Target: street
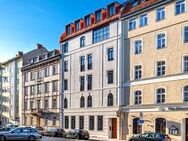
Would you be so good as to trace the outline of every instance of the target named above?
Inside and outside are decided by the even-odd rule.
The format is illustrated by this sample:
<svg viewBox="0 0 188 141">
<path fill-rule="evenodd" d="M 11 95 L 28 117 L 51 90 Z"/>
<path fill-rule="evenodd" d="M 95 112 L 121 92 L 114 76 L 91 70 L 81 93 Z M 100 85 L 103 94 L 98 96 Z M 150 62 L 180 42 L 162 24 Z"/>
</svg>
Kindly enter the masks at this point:
<svg viewBox="0 0 188 141">
<path fill-rule="evenodd" d="M 51 137 L 43 136 L 42 141 L 79 141 L 75 139 L 68 139 L 55 137 Z M 97 141 L 95 140 L 87 140 L 90 141 Z M 81 140 L 84 141 L 86 140 Z"/>
</svg>

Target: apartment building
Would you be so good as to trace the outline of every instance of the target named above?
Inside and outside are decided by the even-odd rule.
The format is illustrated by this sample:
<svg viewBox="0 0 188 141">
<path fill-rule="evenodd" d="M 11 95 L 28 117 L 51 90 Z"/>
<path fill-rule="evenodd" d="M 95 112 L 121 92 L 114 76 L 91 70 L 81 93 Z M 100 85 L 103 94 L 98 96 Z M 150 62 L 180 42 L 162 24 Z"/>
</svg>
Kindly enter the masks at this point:
<svg viewBox="0 0 188 141">
<path fill-rule="evenodd" d="M 61 127 L 60 120 L 61 107 L 60 78 L 60 51 L 58 50 L 49 51 L 44 47 L 38 43 L 37 48 L 37 49 L 32 51 L 25 54 L 24 55 L 24 64 L 21 70 L 22 70 L 23 83 L 22 88 L 23 92 L 22 103 L 23 106 L 22 111 L 22 125 L 26 126 L 49 127 Z"/>
<path fill-rule="evenodd" d="M 126 84 L 125 82 L 126 90 L 126 97 L 129 98 L 129 102 L 123 110 L 128 117 L 126 132 L 128 138 L 133 135 L 143 133 L 148 131 L 169 134 L 172 139 L 176 141 L 188 141 L 188 92 L 188 74 L 187 76 L 188 68 L 188 11 L 187 13 L 188 6 L 188 0 L 135 0 L 126 4 L 122 17 L 122 41 L 125 54 L 125 73 Z"/>
<path fill-rule="evenodd" d="M 19 101 L 20 103 L 20 98 L 22 91 L 20 90 L 21 82 L 22 79 L 20 69 L 22 66 L 22 62 L 23 54 L 22 52 L 18 52 L 18 53 L 16 56 L 16 57 L 10 59 L 0 64 L 0 95 L 1 99 L 0 106 L 1 106 L 0 113 L 1 117 L 0 122 L 1 120 L 1 125 L 10 124 L 15 124 L 19 125 L 20 121 L 20 112 L 21 114 L 20 108 Z"/>
<path fill-rule="evenodd" d="M 67 131 L 76 128 L 88 130 L 91 136 L 94 136 L 106 138 L 119 138 L 123 130 L 121 127 L 122 123 L 119 112 L 119 106 L 124 104 L 123 92 L 121 90 L 121 79 L 119 71 L 120 65 L 120 55 L 121 50 L 120 45 L 121 33 L 120 10 L 122 5 L 114 1 L 105 8 L 99 9 L 92 13 L 87 15 L 83 18 L 77 20 L 73 23 L 68 24 L 65 31 L 62 35 L 60 39 L 61 48 L 63 56 L 63 64 L 62 68 L 64 72 L 64 83 L 63 87 L 64 99 L 64 126 Z"/>
</svg>

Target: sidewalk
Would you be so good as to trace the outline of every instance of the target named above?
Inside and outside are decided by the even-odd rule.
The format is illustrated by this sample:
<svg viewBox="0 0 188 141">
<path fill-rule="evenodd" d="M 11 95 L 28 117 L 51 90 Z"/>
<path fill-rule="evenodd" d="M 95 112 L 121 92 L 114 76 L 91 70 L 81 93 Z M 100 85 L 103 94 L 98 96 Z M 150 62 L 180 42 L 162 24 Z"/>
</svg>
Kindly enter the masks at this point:
<svg viewBox="0 0 188 141">
<path fill-rule="evenodd" d="M 125 140 L 111 139 L 106 139 L 95 136 L 91 136 L 90 139 L 92 141 L 125 141 Z"/>
</svg>

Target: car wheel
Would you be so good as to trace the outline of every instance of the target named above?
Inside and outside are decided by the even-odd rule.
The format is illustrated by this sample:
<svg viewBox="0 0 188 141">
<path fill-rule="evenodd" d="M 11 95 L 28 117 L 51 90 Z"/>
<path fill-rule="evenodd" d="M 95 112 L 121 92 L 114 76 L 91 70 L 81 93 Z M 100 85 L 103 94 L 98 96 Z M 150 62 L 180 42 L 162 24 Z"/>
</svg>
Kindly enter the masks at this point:
<svg viewBox="0 0 188 141">
<path fill-rule="evenodd" d="M 29 136 L 28 141 L 35 141 L 35 137 L 33 136 Z"/>
<path fill-rule="evenodd" d="M 6 141 L 6 140 L 5 136 L 0 136 L 0 141 Z"/>
</svg>

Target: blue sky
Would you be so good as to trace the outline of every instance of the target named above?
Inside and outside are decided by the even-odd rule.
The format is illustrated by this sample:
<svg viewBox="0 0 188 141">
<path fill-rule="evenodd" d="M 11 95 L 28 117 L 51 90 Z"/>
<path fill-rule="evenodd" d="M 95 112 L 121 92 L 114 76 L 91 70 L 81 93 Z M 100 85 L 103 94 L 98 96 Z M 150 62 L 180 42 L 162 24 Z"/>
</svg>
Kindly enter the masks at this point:
<svg viewBox="0 0 188 141">
<path fill-rule="evenodd" d="M 0 0 L 0 62 L 4 61 L 13 57 L 14 57 L 17 52 L 20 51 L 26 52 L 35 49 L 37 43 L 42 43 L 49 51 L 55 48 L 59 49 L 59 38 L 61 34 L 65 29 L 65 25 L 87 15 L 89 13 L 93 12 L 98 9 L 104 7 L 109 3 L 113 2 L 115 0 Z M 121 3 L 125 0 L 116 0 Z"/>
</svg>

